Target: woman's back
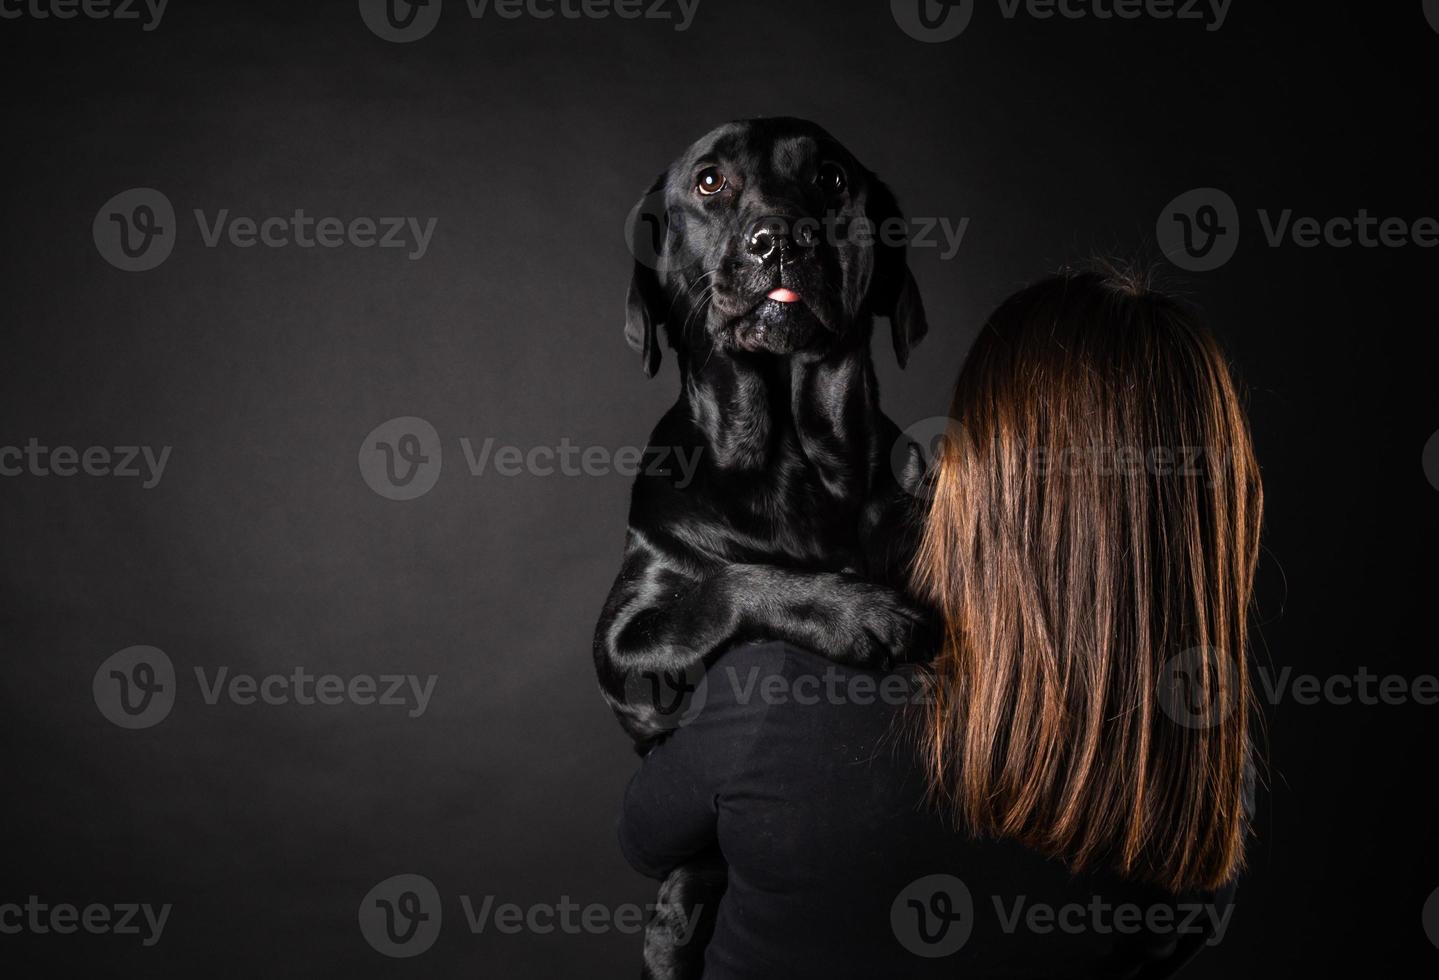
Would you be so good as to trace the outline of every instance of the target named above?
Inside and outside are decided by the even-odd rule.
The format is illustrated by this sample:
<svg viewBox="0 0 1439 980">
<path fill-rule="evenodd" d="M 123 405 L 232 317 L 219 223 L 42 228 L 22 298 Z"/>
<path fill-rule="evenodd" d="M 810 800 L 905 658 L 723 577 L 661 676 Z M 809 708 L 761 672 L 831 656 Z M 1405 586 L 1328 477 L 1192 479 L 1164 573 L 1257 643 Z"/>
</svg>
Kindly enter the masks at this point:
<svg viewBox="0 0 1439 980">
<path fill-rule="evenodd" d="M 729 883 L 706 959 L 707 979 L 790 977 L 1155 977 L 1168 975 L 1198 950 L 1223 938 L 1233 907 L 1209 894 L 1179 898 L 1102 873 L 1072 877 L 1063 866 L 1011 842 L 974 841 L 957 832 L 926 800 L 925 774 L 913 746 L 912 722 L 922 687 L 910 668 L 884 675 L 855 671 L 780 643 L 733 649 L 713 668 L 689 707 L 689 722 L 651 753 L 629 787 L 621 827 L 621 844 L 634 866 L 656 878 L 718 843 L 729 864 Z"/>
</svg>

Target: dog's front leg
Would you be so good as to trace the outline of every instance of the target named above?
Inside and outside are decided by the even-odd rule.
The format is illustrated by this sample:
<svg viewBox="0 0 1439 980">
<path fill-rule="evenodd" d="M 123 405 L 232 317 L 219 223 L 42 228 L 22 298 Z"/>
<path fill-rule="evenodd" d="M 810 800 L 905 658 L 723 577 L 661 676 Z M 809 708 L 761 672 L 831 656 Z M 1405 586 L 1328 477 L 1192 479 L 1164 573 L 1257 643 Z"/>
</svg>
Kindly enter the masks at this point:
<svg viewBox="0 0 1439 980">
<path fill-rule="evenodd" d="M 697 980 L 702 975 L 704 952 L 714 932 L 719 904 L 728 886 L 727 864 L 717 850 L 690 862 L 672 872 L 662 884 L 658 893 L 654 913 L 645 928 L 642 980 Z"/>
<path fill-rule="evenodd" d="M 849 574 L 805 572 L 758 564 L 719 565 L 698 574 L 671 563 L 658 564 L 653 554 L 633 542 L 621 574 L 613 588 L 597 628 L 594 652 L 601 687 L 624 727 L 641 749 L 674 730 L 682 719 L 685 692 L 724 649 L 738 642 L 770 639 L 791 642 L 848 665 L 875 668 L 908 658 L 931 642 L 929 615 L 896 590 Z"/>
</svg>

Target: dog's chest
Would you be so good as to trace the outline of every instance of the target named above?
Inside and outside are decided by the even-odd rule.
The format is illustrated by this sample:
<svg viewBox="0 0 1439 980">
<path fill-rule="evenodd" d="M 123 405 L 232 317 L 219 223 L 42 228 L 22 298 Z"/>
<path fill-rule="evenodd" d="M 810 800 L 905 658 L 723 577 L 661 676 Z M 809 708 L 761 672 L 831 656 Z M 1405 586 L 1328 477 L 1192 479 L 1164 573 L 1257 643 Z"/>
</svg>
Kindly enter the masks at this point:
<svg viewBox="0 0 1439 980">
<path fill-rule="evenodd" d="M 751 559 L 786 565 L 829 570 L 855 569 L 861 566 L 863 550 L 860 535 L 862 500 L 835 495 L 818 474 L 801 466 L 788 466 L 770 474 L 768 479 L 753 483 L 745 497 L 741 520 L 745 550 L 752 552 Z"/>
</svg>

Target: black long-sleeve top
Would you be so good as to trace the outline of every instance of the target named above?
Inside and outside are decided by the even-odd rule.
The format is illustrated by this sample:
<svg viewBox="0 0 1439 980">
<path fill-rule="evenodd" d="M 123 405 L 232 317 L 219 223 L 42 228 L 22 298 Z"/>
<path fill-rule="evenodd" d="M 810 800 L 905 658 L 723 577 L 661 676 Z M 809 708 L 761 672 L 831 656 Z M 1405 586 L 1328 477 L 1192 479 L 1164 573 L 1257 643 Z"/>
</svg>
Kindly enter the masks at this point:
<svg viewBox="0 0 1439 980">
<path fill-rule="evenodd" d="M 620 826 L 620 846 L 635 869 L 655 879 L 718 845 L 729 865 L 729 884 L 706 955 L 705 980 L 796 978 L 1153 978 L 1170 976 L 1200 950 L 1221 940 L 1232 923 L 1232 892 L 1177 897 L 1102 873 L 1073 877 L 1063 866 L 1010 842 L 973 840 L 959 833 L 928 802 L 912 735 L 920 686 L 911 667 L 882 675 L 848 669 L 782 643 L 738 647 L 720 658 L 684 712 L 687 722 L 647 756 L 627 789 Z"/>
</svg>

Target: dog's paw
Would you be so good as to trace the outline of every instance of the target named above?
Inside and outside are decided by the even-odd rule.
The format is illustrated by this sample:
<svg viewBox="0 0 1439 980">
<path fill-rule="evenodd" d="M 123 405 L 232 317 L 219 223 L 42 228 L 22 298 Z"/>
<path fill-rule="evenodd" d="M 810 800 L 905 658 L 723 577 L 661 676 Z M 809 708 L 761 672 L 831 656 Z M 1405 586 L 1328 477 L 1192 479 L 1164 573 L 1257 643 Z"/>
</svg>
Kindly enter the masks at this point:
<svg viewBox="0 0 1439 980">
<path fill-rule="evenodd" d="M 874 585 L 861 587 L 851 601 L 844 604 L 835 626 L 837 634 L 832 648 L 835 659 L 857 666 L 873 669 L 886 669 L 898 662 L 925 662 L 933 656 L 938 644 L 938 629 L 934 614 L 893 589 Z"/>
</svg>

